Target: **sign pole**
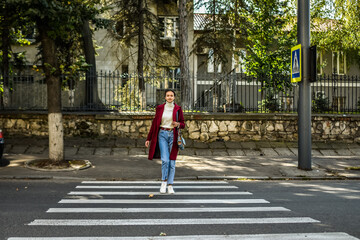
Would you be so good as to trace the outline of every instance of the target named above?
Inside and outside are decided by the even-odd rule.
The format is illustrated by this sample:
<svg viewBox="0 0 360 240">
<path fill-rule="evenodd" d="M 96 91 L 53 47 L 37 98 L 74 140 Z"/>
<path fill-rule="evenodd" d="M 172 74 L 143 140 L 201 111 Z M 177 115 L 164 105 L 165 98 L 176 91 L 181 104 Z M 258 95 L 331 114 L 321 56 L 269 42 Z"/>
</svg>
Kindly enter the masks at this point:
<svg viewBox="0 0 360 240">
<path fill-rule="evenodd" d="M 311 135 L 311 93 L 310 72 L 309 58 L 310 50 L 310 0 L 298 0 L 298 43 L 301 44 L 302 60 L 302 69 L 301 80 L 299 84 L 299 96 L 298 119 L 298 168 L 304 170 L 312 170 L 311 157 L 311 146 L 312 142 Z"/>
</svg>

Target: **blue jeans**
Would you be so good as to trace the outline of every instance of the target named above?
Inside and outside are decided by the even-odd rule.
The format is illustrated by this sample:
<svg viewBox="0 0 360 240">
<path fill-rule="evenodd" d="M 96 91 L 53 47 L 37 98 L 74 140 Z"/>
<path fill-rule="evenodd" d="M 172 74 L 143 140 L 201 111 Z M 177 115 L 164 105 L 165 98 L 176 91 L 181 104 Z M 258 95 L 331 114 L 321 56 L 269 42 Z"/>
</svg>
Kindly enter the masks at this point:
<svg viewBox="0 0 360 240">
<path fill-rule="evenodd" d="M 162 174 L 162 181 L 168 180 L 167 181 L 168 184 L 173 184 L 175 173 L 175 160 L 170 160 L 170 153 L 172 148 L 173 142 L 173 131 L 169 131 L 161 130 L 160 128 L 158 140 L 160 150 L 160 154 L 162 162 L 161 170 Z"/>
</svg>

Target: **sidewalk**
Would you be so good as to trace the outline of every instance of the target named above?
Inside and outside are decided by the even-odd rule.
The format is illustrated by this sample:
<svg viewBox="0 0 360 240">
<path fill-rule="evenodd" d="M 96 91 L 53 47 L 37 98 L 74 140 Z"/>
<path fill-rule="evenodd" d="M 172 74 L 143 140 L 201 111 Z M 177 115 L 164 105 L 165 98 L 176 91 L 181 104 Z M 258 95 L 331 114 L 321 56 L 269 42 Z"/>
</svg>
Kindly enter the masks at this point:
<svg viewBox="0 0 360 240">
<path fill-rule="evenodd" d="M 313 143 L 312 156 L 312 171 L 305 171 L 297 169 L 298 161 L 297 155 L 298 151 L 296 142 L 224 142 L 202 143 L 188 140 L 186 149 L 179 153 L 176 170 L 176 179 L 200 180 L 205 179 L 273 180 L 290 179 L 360 179 L 360 171 L 351 169 L 360 167 L 360 145 L 355 143 Z M 10 161 L 10 165 L 0 168 L 0 179 L 72 179 L 103 180 L 155 180 L 160 178 L 160 172 L 161 160 L 147 161 L 147 150 L 144 146 L 145 139 L 101 139 L 79 138 L 65 139 L 65 149 L 66 159 L 90 160 L 92 167 L 84 170 L 60 172 L 50 171 L 37 171 L 24 167 L 24 162 L 34 159 L 43 159 L 48 157 L 48 138 L 13 138 L 6 140 L 4 158 Z"/>
</svg>

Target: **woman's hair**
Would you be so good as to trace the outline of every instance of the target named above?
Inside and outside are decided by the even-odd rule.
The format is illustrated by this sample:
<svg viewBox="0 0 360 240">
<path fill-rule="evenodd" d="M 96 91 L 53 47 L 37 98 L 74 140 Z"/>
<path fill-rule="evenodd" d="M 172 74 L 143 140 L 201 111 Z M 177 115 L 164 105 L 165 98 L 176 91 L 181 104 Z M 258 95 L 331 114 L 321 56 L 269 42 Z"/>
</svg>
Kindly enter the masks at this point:
<svg viewBox="0 0 360 240">
<path fill-rule="evenodd" d="M 164 95 L 166 98 L 166 93 L 170 91 L 173 92 L 175 98 L 176 94 L 175 91 L 171 89 L 166 89 Z"/>
</svg>

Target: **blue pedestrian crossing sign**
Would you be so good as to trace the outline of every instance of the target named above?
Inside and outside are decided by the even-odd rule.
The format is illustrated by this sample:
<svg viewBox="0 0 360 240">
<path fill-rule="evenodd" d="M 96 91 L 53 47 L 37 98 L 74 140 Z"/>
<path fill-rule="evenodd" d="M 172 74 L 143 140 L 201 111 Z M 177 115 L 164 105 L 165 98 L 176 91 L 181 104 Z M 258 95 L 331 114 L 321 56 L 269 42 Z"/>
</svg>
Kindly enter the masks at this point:
<svg viewBox="0 0 360 240">
<path fill-rule="evenodd" d="M 297 82 L 301 81 L 301 44 L 300 44 L 296 46 L 292 48 L 291 49 L 291 82 Z"/>
</svg>

